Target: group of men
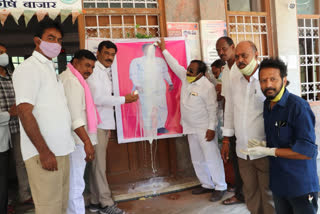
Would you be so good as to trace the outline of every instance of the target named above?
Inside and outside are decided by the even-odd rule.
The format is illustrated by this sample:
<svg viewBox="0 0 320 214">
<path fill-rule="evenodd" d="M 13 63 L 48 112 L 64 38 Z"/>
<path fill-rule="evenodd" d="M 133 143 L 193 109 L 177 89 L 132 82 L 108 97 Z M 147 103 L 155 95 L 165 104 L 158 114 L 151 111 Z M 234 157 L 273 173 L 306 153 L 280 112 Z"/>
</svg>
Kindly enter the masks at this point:
<svg viewBox="0 0 320 214">
<path fill-rule="evenodd" d="M 45 19 L 39 23 L 34 39 L 35 49 L 32 55 L 16 68 L 11 79 L 11 75 L 7 77 L 12 87 L 11 91 L 1 88 L 1 93 L 12 93 L 14 98 L 6 103 L 9 107 L 1 108 L 0 117 L 1 146 L 0 154 L 1 164 L 0 185 L 1 189 L 0 204 L 0 213 L 7 213 L 8 187 L 8 154 L 10 135 L 11 123 L 19 117 L 22 128 L 20 133 L 21 139 L 21 151 L 27 174 L 23 179 L 28 178 L 36 213 L 56 214 L 61 213 L 85 213 L 85 205 L 83 194 L 85 188 L 84 173 L 87 161 L 92 161 L 89 184 L 91 193 L 89 210 L 93 212 L 116 214 L 124 213 L 113 201 L 106 177 L 106 152 L 110 131 L 115 129 L 113 106 L 138 101 L 138 95 L 130 94 L 119 97 L 113 96 L 112 88 L 111 65 L 118 49 L 113 42 L 108 41 L 100 42 L 97 53 L 97 57 L 91 52 L 87 50 L 80 50 L 75 53 L 73 59 L 67 66 L 66 70 L 59 75 L 56 74 L 52 58 L 58 56 L 61 50 L 61 45 L 63 37 L 63 32 L 60 25 L 50 19 Z M 8 55 L 0 53 L 0 59 L 1 77 L 8 75 Z M 13 143 L 14 136 L 10 139 Z"/>
<path fill-rule="evenodd" d="M 319 186 L 316 164 L 317 148 L 315 141 L 315 117 L 308 103 L 301 98 L 290 93 L 286 88 L 288 84 L 287 75 L 287 68 L 283 61 L 277 58 L 264 59 L 259 65 L 258 58 L 258 52 L 254 43 L 250 41 L 242 41 L 236 47 L 230 37 L 220 37 L 215 46 L 221 59 L 212 64 L 212 72 L 215 79 L 216 93 L 224 98 L 223 112 L 223 135 L 221 155 L 224 162 L 232 161 L 234 169 L 235 181 L 235 195 L 223 201 L 223 204 L 228 205 L 245 202 L 250 212 L 254 214 L 285 213 L 317 213 L 318 206 L 317 202 Z M 202 193 L 209 192 L 208 187 L 199 179 L 202 185 L 197 191 Z M 216 177 L 208 172 L 213 182 Z M 190 146 L 191 156 L 193 151 Z M 193 162 L 195 169 L 197 164 Z M 226 63 L 224 67 L 222 61 Z M 221 166 L 216 166 L 218 170 Z"/>
<path fill-rule="evenodd" d="M 215 202 L 221 200 L 227 188 L 223 162 L 232 161 L 235 175 L 235 195 L 223 201 L 225 205 L 245 202 L 250 212 L 254 214 L 287 213 L 316 213 L 319 185 L 316 170 L 317 147 L 315 143 L 315 118 L 308 103 L 287 90 L 287 69 L 285 64 L 277 58 L 270 58 L 258 63 L 258 50 L 252 41 L 242 41 L 236 47 L 231 38 L 223 37 L 217 41 L 216 48 L 222 62 L 212 64 L 217 83 L 215 87 L 206 77 L 207 65 L 202 61 L 193 59 L 185 70 L 167 50 L 163 38 L 158 44 L 167 63 L 182 83 L 180 103 L 183 133 L 187 134 L 193 166 L 202 187 L 192 190 L 193 194 L 212 193 L 210 200 Z M 104 213 L 125 213 L 113 202 L 106 177 L 106 152 L 110 131 L 115 129 L 113 106 L 137 101 L 140 96 L 130 93 L 122 97 L 113 96 L 111 65 L 117 52 L 117 46 L 109 41 L 103 41 L 98 45 L 97 58 L 92 52 L 83 49 L 76 52 L 72 60 L 60 75 L 56 75 L 52 59 L 60 54 L 63 35 L 61 27 L 50 19 L 45 19 L 39 23 L 39 27 L 34 37 L 35 50 L 31 56 L 16 68 L 12 78 L 14 90 L 16 107 L 13 102 L 0 112 L 0 163 L 0 187 L 7 187 L 6 167 L 10 138 L 11 124 L 18 114 L 21 125 L 21 151 L 28 177 L 36 213 L 86 213 L 83 192 L 85 187 L 84 176 L 86 161 L 93 161 L 89 179 L 91 195 L 90 211 Z M 223 112 L 223 136 L 221 152 L 217 144 L 218 100 Z M 7 191 L 0 191 L 0 212 L 6 213 Z M 9 57 L 0 53 L 0 68 L 5 68 L 8 63 L 1 59 Z M 6 76 L 6 69 L 0 69 L 1 78 Z"/>
</svg>

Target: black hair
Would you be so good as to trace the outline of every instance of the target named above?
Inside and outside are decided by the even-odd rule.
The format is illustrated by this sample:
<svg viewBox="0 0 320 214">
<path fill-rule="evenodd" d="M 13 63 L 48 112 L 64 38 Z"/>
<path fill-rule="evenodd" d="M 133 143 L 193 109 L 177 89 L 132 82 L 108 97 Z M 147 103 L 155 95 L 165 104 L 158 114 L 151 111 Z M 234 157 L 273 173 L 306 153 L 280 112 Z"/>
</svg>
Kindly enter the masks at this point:
<svg viewBox="0 0 320 214">
<path fill-rule="evenodd" d="M 191 64 L 192 63 L 197 63 L 198 65 L 198 70 L 197 74 L 201 73 L 205 74 L 206 70 L 207 70 L 207 66 L 206 65 L 203 61 L 199 60 L 193 60 L 189 63 Z"/>
<path fill-rule="evenodd" d="M 98 46 L 98 51 L 101 52 L 104 46 L 105 47 L 108 49 L 111 48 L 115 49 L 115 53 L 117 53 L 117 46 L 112 42 L 108 40 L 104 41 L 102 41 Z"/>
<path fill-rule="evenodd" d="M 222 67 L 226 64 L 223 60 L 219 59 L 218 59 L 214 61 L 211 65 L 212 68 L 213 66 L 217 68 L 221 68 Z"/>
<path fill-rule="evenodd" d="M 36 28 L 34 37 L 38 37 L 41 38 L 45 31 L 46 30 L 50 28 L 54 28 L 60 32 L 63 38 L 64 34 L 61 26 L 58 22 L 51 20 L 53 19 L 47 18 L 39 22 Z"/>
<path fill-rule="evenodd" d="M 1 43 L 0 42 L 0 46 L 1 46 L 7 49 L 7 46 L 5 44 Z"/>
<path fill-rule="evenodd" d="M 83 58 L 89 59 L 94 61 L 98 60 L 97 59 L 94 54 L 90 51 L 85 49 L 82 49 L 76 52 L 75 53 L 73 59 L 71 60 L 71 64 L 75 58 L 76 59 L 81 60 Z"/>
<path fill-rule="evenodd" d="M 227 36 L 222 36 L 224 37 L 220 37 L 217 41 L 216 44 L 222 40 L 225 40 L 228 44 L 229 46 L 234 45 L 234 43 L 232 39 L 233 38 L 231 38 Z"/>
<path fill-rule="evenodd" d="M 282 79 L 287 76 L 287 67 L 283 61 L 281 59 L 277 58 L 266 58 L 268 59 L 264 59 L 260 64 L 259 69 L 259 79 L 260 77 L 260 73 L 262 69 L 267 68 L 272 68 L 279 69 L 280 73 L 280 75 Z"/>
</svg>

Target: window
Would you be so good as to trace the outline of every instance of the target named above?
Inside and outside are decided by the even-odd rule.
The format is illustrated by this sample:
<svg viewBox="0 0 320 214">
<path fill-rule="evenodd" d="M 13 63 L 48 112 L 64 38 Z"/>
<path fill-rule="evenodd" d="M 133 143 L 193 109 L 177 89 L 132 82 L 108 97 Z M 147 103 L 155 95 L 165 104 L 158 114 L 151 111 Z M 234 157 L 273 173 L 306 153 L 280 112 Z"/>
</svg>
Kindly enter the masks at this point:
<svg viewBox="0 0 320 214">
<path fill-rule="evenodd" d="M 83 23 L 79 23 L 79 31 L 84 30 L 80 33 L 81 43 L 81 47 L 84 48 L 84 39 L 95 37 L 113 39 L 124 38 L 145 38 L 165 36 L 165 21 L 163 0 L 83 0 L 83 5 L 86 11 L 85 15 L 79 19 Z"/>
<path fill-rule="evenodd" d="M 263 59 L 273 55 L 272 38 L 270 31 L 271 25 L 269 5 L 269 0 L 227 0 L 227 20 L 228 34 L 233 40 L 236 44 L 244 40 L 250 40 L 256 44 L 258 51 L 260 60 L 264 60 Z"/>
<path fill-rule="evenodd" d="M 11 58 L 14 68 L 18 68 L 16 67 L 21 64 L 24 60 L 24 57 L 20 56 L 15 56 L 11 57 Z"/>
<path fill-rule="evenodd" d="M 158 16 L 156 15 L 97 15 L 93 16 L 85 16 L 86 32 L 86 36 L 89 37 L 115 38 L 125 38 L 144 37 L 142 36 L 151 37 L 160 37 L 160 30 Z"/>
<path fill-rule="evenodd" d="M 303 98 L 310 102 L 320 100 L 320 42 L 319 44 L 320 36 L 319 31 L 320 23 L 319 2 L 315 0 L 297 0 L 298 22 L 299 51 L 300 63 L 301 94 L 302 98 Z"/>
<path fill-rule="evenodd" d="M 84 8 L 157 8 L 158 6 L 157 0 L 83 0 L 83 4 Z"/>
</svg>

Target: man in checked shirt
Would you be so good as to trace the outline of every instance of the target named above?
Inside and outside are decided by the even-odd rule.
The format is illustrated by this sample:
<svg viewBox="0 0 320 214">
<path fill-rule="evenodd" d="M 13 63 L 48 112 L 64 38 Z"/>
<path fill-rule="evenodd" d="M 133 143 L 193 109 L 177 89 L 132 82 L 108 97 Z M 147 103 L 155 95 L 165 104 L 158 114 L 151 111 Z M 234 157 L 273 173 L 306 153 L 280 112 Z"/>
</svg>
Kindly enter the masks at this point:
<svg viewBox="0 0 320 214">
<path fill-rule="evenodd" d="M 18 117 L 16 116 L 11 116 L 9 123 L 9 125 L 13 150 L 14 158 L 16 166 L 16 170 L 19 186 L 19 201 L 23 203 L 31 203 L 32 201 L 29 185 L 28 178 L 24 162 L 22 158 L 21 152 L 20 141 L 20 133 Z M 10 71 L 8 68 L 9 66 L 9 57 L 6 52 L 7 52 L 7 48 L 4 44 L 0 44 L 0 107 L 1 111 L 10 112 L 10 108 L 11 110 L 16 108 L 15 103 L 15 94 L 12 82 L 12 79 Z"/>
</svg>

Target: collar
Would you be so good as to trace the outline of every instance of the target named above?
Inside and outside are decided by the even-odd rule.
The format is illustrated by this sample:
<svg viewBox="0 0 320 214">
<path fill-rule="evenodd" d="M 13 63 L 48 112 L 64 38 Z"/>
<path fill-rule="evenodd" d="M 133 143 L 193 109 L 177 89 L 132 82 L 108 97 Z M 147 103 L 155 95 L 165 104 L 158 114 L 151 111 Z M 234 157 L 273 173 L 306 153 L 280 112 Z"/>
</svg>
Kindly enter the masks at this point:
<svg viewBox="0 0 320 214">
<path fill-rule="evenodd" d="M 111 69 L 111 67 L 107 68 L 101 63 L 97 60 L 95 66 L 96 64 L 96 68 L 97 66 L 100 70 L 109 72 Z"/>
<path fill-rule="evenodd" d="M 49 62 L 53 62 L 40 53 L 38 51 L 34 50 L 32 54 L 32 56 L 33 56 L 37 59 L 42 63 L 44 64 Z"/>
<path fill-rule="evenodd" d="M 282 107 L 285 107 L 287 103 L 288 98 L 290 94 L 290 93 L 285 87 L 285 91 L 283 95 L 280 100 L 280 101 L 277 102 L 275 106 L 278 105 Z M 270 102 L 271 101 L 267 100 L 265 102 L 268 107 L 270 106 Z"/>
</svg>

